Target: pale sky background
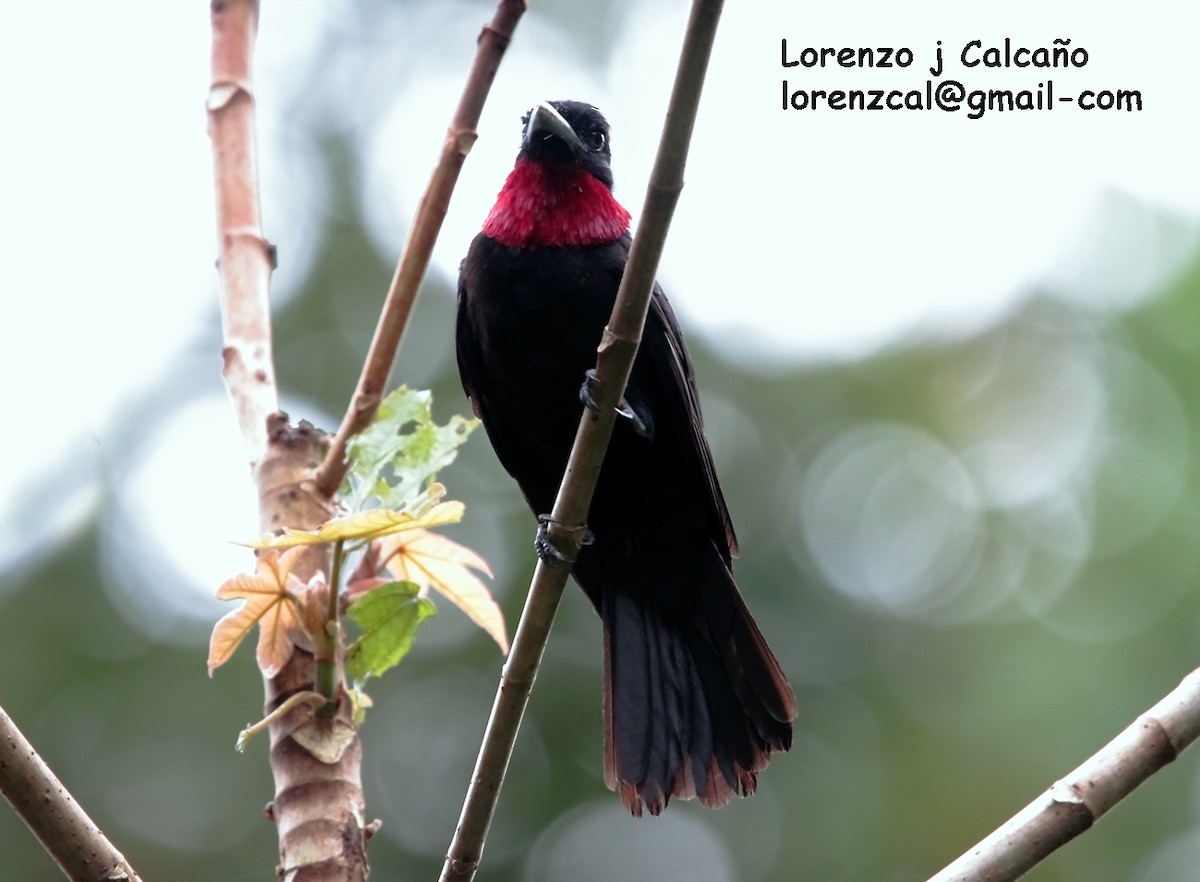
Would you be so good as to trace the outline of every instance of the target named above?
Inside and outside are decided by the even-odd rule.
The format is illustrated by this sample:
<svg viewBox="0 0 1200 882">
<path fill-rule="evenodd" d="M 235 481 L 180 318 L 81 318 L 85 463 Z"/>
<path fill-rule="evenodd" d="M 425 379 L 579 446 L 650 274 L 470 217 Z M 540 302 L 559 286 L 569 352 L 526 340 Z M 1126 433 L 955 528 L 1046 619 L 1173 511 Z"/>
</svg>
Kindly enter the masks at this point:
<svg viewBox="0 0 1200 882">
<path fill-rule="evenodd" d="M 1200 230 L 1200 83 L 1193 44 L 1200 31 L 1200 6 L 1188 0 L 1150 0 L 1144 3 L 1022 2 L 984 8 L 948 2 L 801 4 L 786 0 L 728 4 L 716 47 L 687 174 L 688 178 L 659 274 L 689 330 L 752 365 L 853 358 L 926 334 L 953 336 L 983 327 L 1036 291 L 1050 288 L 1102 312 L 1134 306 L 1188 260 Z M 246 565 L 242 549 L 184 564 L 197 536 L 241 539 L 254 532 L 254 510 L 233 420 L 219 388 L 219 353 L 211 353 L 208 376 L 180 376 L 180 399 L 147 403 L 146 393 L 174 375 L 198 330 L 216 310 L 211 165 L 204 107 L 209 71 L 208 4 L 131 0 L 118 6 L 67 0 L 56 4 L 22 4 L 7 13 L 3 73 L 8 122 L 0 150 L 0 233 L 4 241 L 6 335 L 1 355 L 9 469 L 0 477 L 0 572 L 67 532 L 120 474 L 123 505 L 107 530 L 109 555 L 148 549 L 186 571 L 200 603 L 226 575 Z M 296 112 L 320 114 L 360 139 L 365 201 L 379 252 L 394 255 L 437 152 L 489 4 L 433 3 L 378 34 L 367 58 L 328 36 L 353 31 L 372 7 L 367 3 L 266 0 L 256 66 L 266 233 L 282 252 L 273 297 L 289 297 L 315 244 L 303 219 L 323 204 L 325 180 L 287 148 Z M 450 278 L 512 164 L 522 112 L 540 98 L 589 99 L 611 118 L 617 195 L 638 215 L 687 10 L 682 2 L 637 3 L 619 25 L 616 50 L 608 64 L 587 55 L 587 28 L 571 30 L 532 3 L 500 72 L 436 252 L 433 271 Z M 1028 113 L 851 112 L 781 110 L 781 88 L 923 90 L 938 39 L 946 51 L 946 72 L 968 88 L 1032 89 L 1051 76 L 1056 94 L 1138 88 L 1143 112 L 1084 112 L 1068 106 Z M 971 39 L 1001 46 L 1005 37 L 1031 49 L 1067 37 L 1090 54 L 1082 70 L 963 70 L 956 54 Z M 780 38 L 793 46 L 907 46 L 917 59 L 909 70 L 783 69 Z M 123 421 L 151 405 L 165 412 L 155 437 L 131 452 L 115 442 Z M 185 474 L 193 494 L 181 512 L 177 492 Z M 334 424 L 299 403 L 293 413 Z"/>
</svg>

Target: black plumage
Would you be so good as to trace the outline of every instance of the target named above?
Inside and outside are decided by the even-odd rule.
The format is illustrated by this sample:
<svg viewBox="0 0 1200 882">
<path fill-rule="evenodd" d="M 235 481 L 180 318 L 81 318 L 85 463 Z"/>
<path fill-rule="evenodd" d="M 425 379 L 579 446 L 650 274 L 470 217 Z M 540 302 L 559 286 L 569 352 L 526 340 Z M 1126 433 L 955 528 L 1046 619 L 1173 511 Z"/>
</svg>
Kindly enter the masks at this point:
<svg viewBox="0 0 1200 882">
<path fill-rule="evenodd" d="M 707 805 L 720 806 L 735 793 L 750 795 L 772 751 L 788 749 L 796 704 L 791 689 L 739 595 L 730 567 L 738 545 L 703 430 L 693 371 L 677 320 L 657 283 L 624 400 L 642 422 L 618 418 L 587 520 L 595 542 L 582 550 L 571 571 L 601 616 L 605 637 L 605 773 L 632 812 L 660 812 L 671 796 L 698 797 Z M 582 412 L 579 391 L 609 316 L 629 253 L 628 213 L 612 198 L 608 125 L 597 109 L 577 102 L 553 102 L 537 106 L 528 117 L 517 165 L 461 266 L 458 292 L 457 353 L 462 382 L 502 464 L 517 481 L 534 513 L 550 512 Z"/>
</svg>

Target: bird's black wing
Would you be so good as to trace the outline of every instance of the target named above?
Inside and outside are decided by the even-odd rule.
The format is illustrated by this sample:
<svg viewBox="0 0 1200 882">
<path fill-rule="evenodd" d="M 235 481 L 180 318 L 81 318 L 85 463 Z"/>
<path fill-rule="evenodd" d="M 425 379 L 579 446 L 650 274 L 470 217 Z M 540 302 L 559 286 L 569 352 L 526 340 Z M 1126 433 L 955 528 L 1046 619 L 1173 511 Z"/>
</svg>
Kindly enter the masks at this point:
<svg viewBox="0 0 1200 882">
<path fill-rule="evenodd" d="M 648 313 L 644 341 L 660 334 L 665 345 L 651 345 L 643 347 L 644 357 L 651 359 L 650 374 L 669 384 L 664 394 L 657 397 L 658 407 L 666 411 L 652 416 L 657 421 L 667 420 L 671 425 L 673 434 L 684 442 L 685 455 L 707 488 L 708 512 L 716 533 L 714 540 L 723 535 L 728 558 L 738 554 L 738 545 L 733 525 L 716 473 L 711 451 L 703 431 L 703 419 L 692 366 L 678 321 L 664 292 L 656 280 Z"/>
<path fill-rule="evenodd" d="M 463 389 L 470 402 L 474 415 L 484 423 L 485 428 L 495 424 L 486 389 L 486 370 L 476 330 L 468 309 L 469 298 L 465 289 L 466 279 L 460 270 L 457 295 L 456 346 L 456 356 Z M 511 471 L 512 458 L 504 447 L 504 437 L 498 433 L 489 431 L 489 438 L 500 462 Z"/>
</svg>

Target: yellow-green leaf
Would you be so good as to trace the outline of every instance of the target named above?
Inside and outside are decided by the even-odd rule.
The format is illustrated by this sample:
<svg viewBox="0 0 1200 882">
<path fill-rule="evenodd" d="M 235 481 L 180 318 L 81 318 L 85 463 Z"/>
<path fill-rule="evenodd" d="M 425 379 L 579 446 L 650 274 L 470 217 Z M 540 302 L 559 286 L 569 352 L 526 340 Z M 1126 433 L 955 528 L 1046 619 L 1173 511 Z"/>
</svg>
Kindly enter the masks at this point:
<svg viewBox="0 0 1200 882">
<path fill-rule="evenodd" d="M 420 512 L 373 509 L 332 519 L 313 531 L 287 529 L 280 535 L 267 536 L 249 545 L 255 548 L 287 548 L 320 543 L 332 543 L 338 541 L 368 541 L 404 531 L 443 525 L 460 521 L 464 511 L 463 503 L 457 501 L 437 502 Z"/>
</svg>

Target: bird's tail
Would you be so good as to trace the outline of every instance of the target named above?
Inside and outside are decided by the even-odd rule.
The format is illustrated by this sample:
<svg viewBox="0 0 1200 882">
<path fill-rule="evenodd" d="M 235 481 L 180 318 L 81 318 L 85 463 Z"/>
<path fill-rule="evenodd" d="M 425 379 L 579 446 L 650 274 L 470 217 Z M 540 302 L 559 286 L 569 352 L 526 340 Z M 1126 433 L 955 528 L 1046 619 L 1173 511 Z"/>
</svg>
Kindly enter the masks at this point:
<svg viewBox="0 0 1200 882">
<path fill-rule="evenodd" d="M 712 545 L 684 560 L 671 554 L 671 566 L 606 567 L 599 586 L 586 586 L 600 610 L 605 632 L 605 778 L 634 815 L 659 814 L 671 797 L 696 798 L 711 808 L 755 791 L 757 772 L 768 764 L 771 752 L 790 748 L 796 705 L 792 690 L 745 605 L 720 552 Z"/>
</svg>

